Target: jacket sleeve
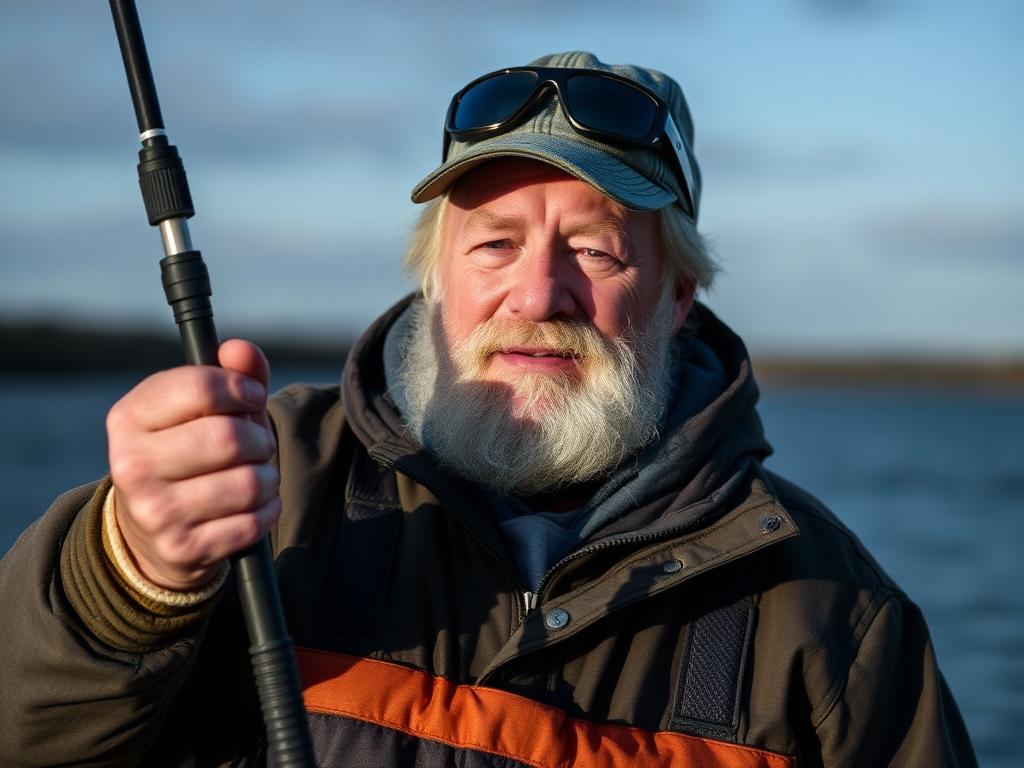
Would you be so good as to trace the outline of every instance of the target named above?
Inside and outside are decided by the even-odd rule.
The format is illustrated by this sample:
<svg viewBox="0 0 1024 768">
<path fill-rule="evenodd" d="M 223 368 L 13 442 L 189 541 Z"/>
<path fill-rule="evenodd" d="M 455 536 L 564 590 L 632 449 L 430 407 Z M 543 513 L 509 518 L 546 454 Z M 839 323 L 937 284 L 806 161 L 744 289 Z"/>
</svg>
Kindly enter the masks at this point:
<svg viewBox="0 0 1024 768">
<path fill-rule="evenodd" d="M 824 766 L 886 766 L 943 768 L 947 766 L 976 766 L 977 762 L 962 718 L 938 667 L 925 622 L 919 608 L 900 593 L 893 593 L 881 605 L 866 631 L 851 662 L 846 679 L 840 682 L 833 701 L 815 723 Z"/>
<path fill-rule="evenodd" d="M 0 646 L 3 650 L 0 681 L 0 766 L 70 765 L 129 765 L 137 763 L 156 737 L 177 693 L 193 665 L 204 628 L 207 608 L 194 610 L 192 615 L 160 616 L 130 605 L 130 599 L 109 574 L 102 550 L 100 516 L 110 482 L 106 481 L 72 490 L 57 499 L 45 516 L 27 530 L 0 563 Z"/>
</svg>

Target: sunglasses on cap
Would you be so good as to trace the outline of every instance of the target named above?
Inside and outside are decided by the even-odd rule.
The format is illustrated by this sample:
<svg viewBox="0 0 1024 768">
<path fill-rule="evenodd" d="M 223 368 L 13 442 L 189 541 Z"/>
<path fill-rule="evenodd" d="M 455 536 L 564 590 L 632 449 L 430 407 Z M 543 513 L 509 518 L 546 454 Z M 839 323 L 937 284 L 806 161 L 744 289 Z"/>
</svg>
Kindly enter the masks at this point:
<svg viewBox="0 0 1024 768">
<path fill-rule="evenodd" d="M 553 88 L 572 128 L 581 134 L 606 143 L 647 148 L 666 147 L 671 151 L 665 153 L 674 163 L 676 174 L 686 198 L 679 203 L 687 213 L 694 217 L 694 172 L 682 137 L 666 103 L 645 87 L 620 75 L 597 70 L 527 66 L 500 70 L 478 78 L 456 93 L 451 102 L 446 119 L 442 160 L 446 160 L 451 140 L 474 139 L 511 130 L 524 118 L 529 108 L 548 88 Z"/>
</svg>

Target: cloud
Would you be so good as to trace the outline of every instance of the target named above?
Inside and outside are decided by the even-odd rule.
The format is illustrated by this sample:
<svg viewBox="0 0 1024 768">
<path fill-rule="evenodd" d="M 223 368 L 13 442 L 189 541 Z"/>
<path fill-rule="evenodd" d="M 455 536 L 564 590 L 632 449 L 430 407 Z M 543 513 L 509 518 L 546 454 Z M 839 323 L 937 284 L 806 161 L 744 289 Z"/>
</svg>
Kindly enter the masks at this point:
<svg viewBox="0 0 1024 768">
<path fill-rule="evenodd" d="M 815 15 L 831 21 L 840 21 L 882 18 L 888 16 L 894 11 L 901 10 L 907 6 L 907 2 L 899 2 L 895 0 L 800 0 L 799 5 Z"/>
<path fill-rule="evenodd" d="M 231 86 L 224 73 L 208 72 L 195 65 L 158 86 L 165 119 L 172 140 L 180 145 L 185 158 L 216 158 L 221 162 L 263 161 L 354 148 L 378 158 L 380 162 L 399 165 L 409 160 L 411 146 L 392 102 L 369 94 L 364 97 L 346 92 L 326 94 L 306 90 L 288 94 L 275 101 L 250 97 Z M 123 157 L 127 147 L 135 150 L 135 121 L 123 72 L 106 72 L 107 77 L 86 76 L 70 61 L 30 55 L 27 61 L 14 62 L 10 55 L 0 62 L 0 73 L 24 66 L 32 77 L 6 78 L 5 100 L 8 107 L 0 111 L 0 151 L 17 152 L 36 151 L 52 156 L 83 153 Z"/>
<path fill-rule="evenodd" d="M 862 231 L 871 243 L 884 252 L 886 258 L 967 264 L 982 261 L 1007 265 L 1024 266 L 1024 210 L 958 210 L 942 208 L 926 208 L 889 213 L 869 219 L 862 224 Z"/>
<path fill-rule="evenodd" d="M 698 138 L 696 150 L 697 156 L 706 176 L 743 178 L 762 177 L 796 180 L 845 177 L 864 173 L 877 166 L 876 159 L 865 147 L 851 143 L 783 145 L 770 145 L 747 138 L 723 135 Z"/>
<path fill-rule="evenodd" d="M 529 0 L 509 15 L 507 7 L 478 3 L 469 14 L 464 2 L 402 3 L 397 21 L 383 4 L 310 2 L 297 11 L 275 0 L 225 0 L 217 3 L 183 0 L 173 3 L 149 3 L 139 9 L 165 117 L 172 137 L 187 157 L 217 157 L 227 163 L 255 159 L 276 159 L 353 147 L 383 163 L 402 164 L 411 158 L 410 126 L 440 146 L 440 124 L 449 96 L 473 75 L 508 63 L 507 52 L 536 36 L 534 21 L 542 16 L 548 32 L 592 14 L 592 3 L 578 0 L 550 4 Z M 47 3 L 17 4 L 6 10 L 0 32 L 0 82 L 4 83 L 4 107 L 0 112 L 0 152 L 43 151 L 56 155 L 88 152 L 99 155 L 121 153 L 136 130 L 112 23 L 105 7 L 68 0 L 51 0 Z M 608 23 L 626 22 L 634 12 L 675 19 L 701 14 L 709 0 L 654 0 L 617 11 Z"/>
<path fill-rule="evenodd" d="M 440 50 L 453 43 L 458 31 L 433 22 L 413 23 L 426 10 L 403 11 L 403 24 L 381 24 L 381 11 L 322 3 L 301 13 L 284 12 L 280 3 L 259 2 L 233 8 L 231 4 L 175 3 L 172 8 L 156 4 L 140 10 L 167 129 L 187 157 L 215 157 L 227 162 L 288 158 L 353 147 L 383 163 L 400 164 L 409 160 L 408 125 L 435 129 L 440 144 L 440 120 L 448 98 L 467 73 L 448 57 L 432 57 L 429 67 L 422 66 L 423 35 Z M 122 155 L 127 140 L 134 146 L 135 121 L 110 16 L 102 7 L 84 13 L 77 3 L 62 10 L 18 8 L 0 29 L 0 79 L 4 84 L 4 107 L 0 112 L 0 151 L 63 154 Z M 486 44 L 475 35 L 459 41 L 460 56 L 481 51 Z"/>
</svg>

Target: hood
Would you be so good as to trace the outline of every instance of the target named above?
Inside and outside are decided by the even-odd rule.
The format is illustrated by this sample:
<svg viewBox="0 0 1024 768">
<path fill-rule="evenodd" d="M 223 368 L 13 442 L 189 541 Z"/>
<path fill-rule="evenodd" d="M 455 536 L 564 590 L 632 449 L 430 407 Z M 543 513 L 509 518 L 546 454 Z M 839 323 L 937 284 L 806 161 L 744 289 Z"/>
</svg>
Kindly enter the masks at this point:
<svg viewBox="0 0 1024 768">
<path fill-rule="evenodd" d="M 585 542 L 630 534 L 656 535 L 670 529 L 688 529 L 706 523 L 747 477 L 751 464 L 761 462 L 771 451 L 755 408 L 759 394 L 746 348 L 741 340 L 705 306 L 697 303 L 691 315 L 691 326 L 678 341 L 686 348 L 678 369 L 676 397 L 666 416 L 660 439 L 613 470 L 583 510 L 580 536 Z M 354 345 L 343 373 L 342 398 L 353 432 L 375 458 L 412 477 L 440 499 L 459 497 L 454 506 L 479 510 L 490 505 L 487 492 L 445 472 L 404 427 L 400 413 L 388 390 L 384 364 L 386 335 L 416 297 L 408 296 L 381 316 Z M 489 521 L 470 521 L 474 528 L 493 526 Z"/>
</svg>

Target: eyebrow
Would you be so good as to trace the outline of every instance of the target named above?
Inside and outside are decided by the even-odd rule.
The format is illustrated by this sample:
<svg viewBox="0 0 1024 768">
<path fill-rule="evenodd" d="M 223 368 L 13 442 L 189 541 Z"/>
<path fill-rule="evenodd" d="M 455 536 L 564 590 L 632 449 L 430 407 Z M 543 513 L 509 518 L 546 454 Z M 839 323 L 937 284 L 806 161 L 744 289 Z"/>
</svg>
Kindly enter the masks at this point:
<svg viewBox="0 0 1024 768">
<path fill-rule="evenodd" d="M 605 219 L 589 221 L 571 229 L 567 234 L 571 236 L 593 236 L 612 235 L 620 238 L 628 245 L 631 239 L 629 230 L 625 222 L 617 217 L 610 217 Z"/>
<path fill-rule="evenodd" d="M 477 208 L 470 213 L 463 224 L 462 230 L 472 230 L 480 228 L 495 231 L 505 231 L 519 229 L 523 224 L 522 218 L 517 216 L 503 216 L 485 208 Z M 618 217 L 612 216 L 607 218 L 598 220 L 591 220 L 571 228 L 566 236 L 595 236 L 610 235 L 620 238 L 628 245 L 631 240 L 630 233 L 625 221 Z"/>
<path fill-rule="evenodd" d="M 505 231 L 521 228 L 523 222 L 521 217 L 509 216 L 503 216 L 485 208 L 477 208 L 470 213 L 462 225 L 462 231 L 478 229 Z"/>
</svg>

